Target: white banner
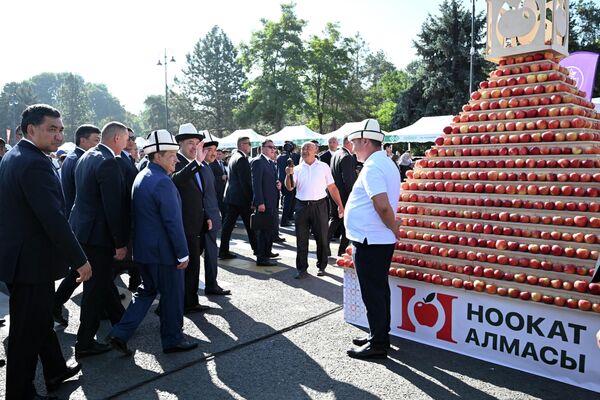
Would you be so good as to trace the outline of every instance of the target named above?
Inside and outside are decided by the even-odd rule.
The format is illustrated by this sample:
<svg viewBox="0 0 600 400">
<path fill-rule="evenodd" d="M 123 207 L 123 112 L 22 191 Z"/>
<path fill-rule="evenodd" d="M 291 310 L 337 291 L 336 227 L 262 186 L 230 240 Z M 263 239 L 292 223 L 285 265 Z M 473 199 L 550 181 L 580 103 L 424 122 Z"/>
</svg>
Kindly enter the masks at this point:
<svg viewBox="0 0 600 400">
<path fill-rule="evenodd" d="M 600 314 L 564 308 L 522 300 L 430 284 L 412 280 L 390 277 L 391 299 L 391 333 L 397 336 L 545 377 L 598 392 L 600 392 L 600 350 L 596 345 L 596 333 L 600 328 Z M 345 269 L 344 280 L 344 315 L 346 321 L 364 327 L 368 326 L 357 277 L 354 269 Z"/>
</svg>

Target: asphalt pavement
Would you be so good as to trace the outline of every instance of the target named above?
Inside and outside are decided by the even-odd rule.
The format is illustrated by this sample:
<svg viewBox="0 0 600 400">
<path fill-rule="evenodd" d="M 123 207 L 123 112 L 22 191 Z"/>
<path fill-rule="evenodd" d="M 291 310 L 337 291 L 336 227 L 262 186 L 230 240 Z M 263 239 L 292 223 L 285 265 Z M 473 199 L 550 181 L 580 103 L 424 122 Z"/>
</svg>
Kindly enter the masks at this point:
<svg viewBox="0 0 600 400">
<path fill-rule="evenodd" d="M 184 334 L 200 342 L 199 349 L 185 353 L 163 354 L 161 350 L 158 317 L 150 311 L 129 344 L 134 356 L 126 357 L 115 351 L 82 360 L 83 372 L 65 383 L 53 394 L 65 399 L 363 399 L 467 399 L 479 400 L 504 399 L 508 400 L 525 399 L 589 400 L 600 399 L 599 394 L 533 375 L 402 339 L 393 338 L 389 359 L 371 362 L 350 359 L 345 355 L 353 337 L 364 335 L 364 330 L 343 322 L 343 270 L 333 267 L 334 258 L 324 277 L 316 277 L 314 244 L 311 240 L 310 278 L 295 280 L 295 244 L 292 227 L 280 230 L 287 241 L 273 247 L 281 256 L 277 267 L 256 267 L 250 247 L 244 240 L 246 232 L 238 227 L 234 232 L 231 248 L 240 258 L 221 262 L 218 279 L 222 287 L 232 290 L 232 296 L 213 296 L 206 298 L 200 289 L 201 303 L 212 306 L 208 312 L 184 318 Z M 69 327 L 56 328 L 65 356 L 73 362 L 81 296 L 81 288 L 66 305 L 69 315 Z M 35 385 L 40 393 L 46 392 L 39 366 Z M 0 315 L 8 312 L 8 298 L 0 293 Z M 111 327 L 104 321 L 97 336 L 103 340 Z M 0 395 L 4 396 L 5 368 L 0 368 Z M 0 338 L 5 344 L 8 330 L 7 326 L 0 329 Z M 336 254 L 338 243 L 331 243 L 331 251 Z"/>
</svg>

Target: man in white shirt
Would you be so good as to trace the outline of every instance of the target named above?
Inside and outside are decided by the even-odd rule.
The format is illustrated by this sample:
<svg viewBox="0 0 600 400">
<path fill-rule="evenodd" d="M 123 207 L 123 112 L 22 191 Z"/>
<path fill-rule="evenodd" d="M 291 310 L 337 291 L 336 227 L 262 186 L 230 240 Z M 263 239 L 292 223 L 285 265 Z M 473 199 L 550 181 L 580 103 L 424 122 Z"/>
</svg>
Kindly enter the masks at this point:
<svg viewBox="0 0 600 400">
<path fill-rule="evenodd" d="M 398 230 L 399 224 L 395 217 L 395 210 L 400 196 L 400 178 L 398 168 L 380 147 L 384 137 L 376 120 L 368 119 L 363 122 L 363 129 L 349 134 L 348 139 L 353 143 L 353 151 L 364 165 L 354 185 L 347 202 L 344 217 L 347 237 L 353 242 L 353 259 L 361 290 L 362 298 L 366 308 L 370 332 L 369 337 L 353 339 L 353 343 L 357 346 L 347 352 L 350 357 L 363 359 L 374 358 L 386 358 L 389 345 L 390 313 L 390 291 L 388 281 L 388 273 L 396 242 L 399 237 Z"/>
<path fill-rule="evenodd" d="M 308 243 L 310 230 L 314 233 L 317 246 L 317 260 L 318 276 L 323 276 L 326 268 L 329 254 L 328 235 L 328 221 L 327 190 L 336 203 L 341 217 L 344 209 L 340 197 L 338 189 L 335 184 L 329 166 L 315 158 L 319 147 L 311 142 L 305 142 L 301 149 L 302 162 L 295 168 L 290 166 L 286 168 L 285 183 L 287 190 L 291 191 L 296 188 L 295 230 L 297 241 L 297 251 L 296 264 L 298 271 L 295 279 L 301 279 L 308 276 Z"/>
</svg>

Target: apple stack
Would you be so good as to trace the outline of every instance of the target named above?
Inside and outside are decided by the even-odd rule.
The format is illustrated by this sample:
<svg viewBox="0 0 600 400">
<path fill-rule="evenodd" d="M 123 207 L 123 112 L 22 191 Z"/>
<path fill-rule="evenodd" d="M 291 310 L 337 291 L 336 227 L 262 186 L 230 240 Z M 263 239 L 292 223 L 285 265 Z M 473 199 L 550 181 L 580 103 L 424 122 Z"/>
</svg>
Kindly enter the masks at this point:
<svg viewBox="0 0 600 400">
<path fill-rule="evenodd" d="M 390 275 L 458 288 L 600 313 L 600 284 L 589 283 L 600 252 L 600 117 L 593 106 L 575 86 L 566 69 L 560 66 L 555 52 L 546 52 L 502 59 L 487 81 L 481 83 L 461 112 L 436 140 L 435 144 L 407 175 L 407 181 L 403 183 L 397 218 L 401 220 L 401 240 L 397 244 Z M 340 265 L 351 266 L 348 256 Z"/>
</svg>

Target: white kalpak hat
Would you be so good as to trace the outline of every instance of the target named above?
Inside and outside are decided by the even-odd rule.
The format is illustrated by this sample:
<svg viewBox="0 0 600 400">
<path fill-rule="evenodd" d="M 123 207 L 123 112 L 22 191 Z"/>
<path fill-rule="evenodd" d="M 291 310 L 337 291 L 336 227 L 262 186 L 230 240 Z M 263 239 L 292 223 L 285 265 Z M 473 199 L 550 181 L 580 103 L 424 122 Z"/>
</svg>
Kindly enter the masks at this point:
<svg viewBox="0 0 600 400">
<path fill-rule="evenodd" d="M 149 154 L 162 151 L 179 151 L 179 146 L 174 137 L 167 130 L 161 129 L 152 132 L 146 137 L 147 142 L 146 146 L 143 147 L 145 154 Z"/>
<path fill-rule="evenodd" d="M 347 139 L 350 141 L 354 139 L 361 139 L 359 138 L 371 139 L 380 142 L 384 142 L 384 134 L 381 130 L 378 121 L 374 119 L 368 119 L 361 121 L 360 126 L 361 124 L 362 129 L 352 132 L 347 135 Z"/>
<path fill-rule="evenodd" d="M 180 125 L 178 134 L 175 135 L 175 140 L 178 142 L 188 139 L 192 138 L 196 138 L 200 140 L 204 137 L 200 134 L 192 123 L 186 123 L 181 125 Z"/>
</svg>

